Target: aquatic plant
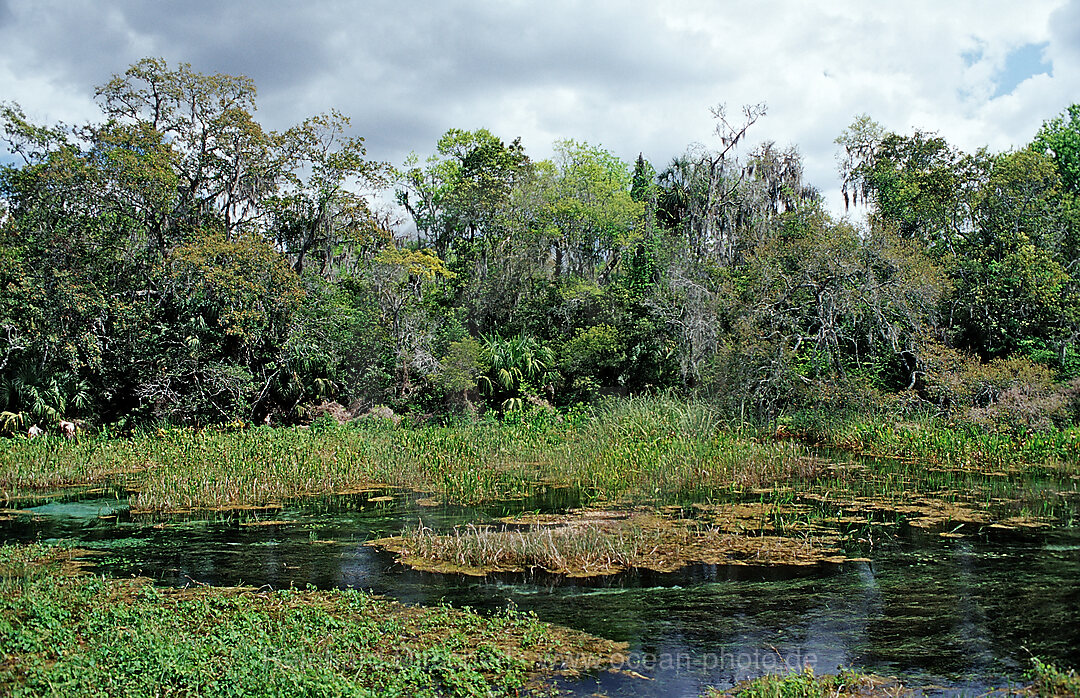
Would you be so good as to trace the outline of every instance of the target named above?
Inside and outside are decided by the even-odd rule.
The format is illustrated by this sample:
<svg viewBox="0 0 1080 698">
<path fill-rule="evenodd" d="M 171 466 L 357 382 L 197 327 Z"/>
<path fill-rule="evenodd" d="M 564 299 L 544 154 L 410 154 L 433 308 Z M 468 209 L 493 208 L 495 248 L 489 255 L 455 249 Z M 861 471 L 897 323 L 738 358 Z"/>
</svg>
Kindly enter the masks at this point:
<svg viewBox="0 0 1080 698">
<path fill-rule="evenodd" d="M 727 692 L 713 688 L 706 693 L 707 698 L 725 698 L 731 696 L 742 698 L 836 698 L 840 696 L 886 697 L 911 696 L 916 695 L 913 691 L 907 690 L 895 680 L 863 674 L 851 669 L 843 670 L 839 674 L 815 675 L 811 667 L 806 667 L 803 671 L 780 675 L 769 674 L 739 683 Z"/>
<path fill-rule="evenodd" d="M 587 659 L 595 667 L 618 659 L 623 646 L 581 633 L 542 623 L 533 616 L 513 610 L 486 616 L 441 606 L 426 608 L 407 606 L 357 590 L 258 591 L 239 588 L 160 589 L 145 579 L 115 580 L 78 572 L 46 546 L 0 549 L 0 693 L 7 695 L 203 695 L 365 695 L 470 696 L 545 694 L 543 668 L 558 668 L 566 658 Z"/>
<path fill-rule="evenodd" d="M 708 404 L 653 397 L 608 401 L 561 421 L 548 413 L 518 414 L 507 419 L 400 427 L 374 422 L 351 425 L 323 424 L 318 428 L 164 429 L 119 440 L 92 435 L 77 442 L 53 438 L 3 440 L 0 450 L 0 496 L 9 500 L 69 485 L 108 483 L 130 490 L 133 509 L 156 512 L 278 504 L 299 496 L 349 492 L 381 485 L 429 491 L 445 501 L 472 503 L 527 495 L 541 486 L 567 486 L 581 493 L 582 504 L 664 505 L 729 500 L 749 495 L 777 501 L 813 493 L 824 507 L 865 510 L 867 499 L 894 507 L 949 506 L 974 512 L 986 523 L 1012 517 L 1075 520 L 1080 459 L 1070 456 L 1080 442 L 1080 431 L 1033 435 L 1028 442 L 970 431 L 933 429 L 915 424 L 877 423 L 858 440 L 865 444 L 883 444 L 887 457 L 856 457 L 842 451 L 826 451 L 729 424 Z M 777 512 L 776 528 L 783 528 L 785 512 Z M 850 428 L 870 429 L 869 423 L 849 422 Z"/>
<path fill-rule="evenodd" d="M 635 400 L 597 408 L 592 419 L 576 424 L 547 419 L 467 423 L 450 426 L 429 425 L 403 428 L 374 423 L 328 428 L 260 428 L 235 431 L 168 429 L 120 440 L 93 438 L 79 443 L 45 440 L 12 439 L 0 451 L 0 491 L 9 498 L 44 488 L 114 480 L 135 490 L 130 503 L 137 509 L 163 511 L 202 507 L 261 505 L 303 495 L 331 493 L 380 484 L 429 490 L 456 501 L 471 502 L 524 494 L 541 482 L 579 486 L 589 499 L 623 499 L 628 501 L 693 500 L 729 491 L 733 486 L 748 487 L 813 476 L 818 466 L 805 447 L 795 443 L 760 443 L 721 427 L 707 407 L 654 400 Z"/>
<path fill-rule="evenodd" d="M 802 531 L 768 532 L 746 517 L 746 506 L 734 513 L 719 507 L 709 507 L 700 519 L 685 519 L 639 510 L 584 510 L 562 515 L 525 515 L 504 520 L 504 526 L 466 524 L 447 531 L 437 531 L 423 525 L 403 530 L 399 536 L 375 540 L 368 543 L 396 553 L 399 561 L 411 567 L 428 570 L 483 575 L 491 572 L 540 570 L 577 577 L 606 575 L 633 567 L 668 572 L 696 562 L 708 564 L 801 565 L 844 561 L 839 549 L 831 546 L 838 537 L 821 535 L 816 543 Z"/>
<path fill-rule="evenodd" d="M 463 567 L 497 570 L 525 570 L 541 568 L 551 571 L 600 572 L 623 569 L 641 561 L 645 554 L 655 551 L 661 544 L 661 531 L 631 524 L 625 525 L 534 526 L 527 528 L 497 528 L 470 524 L 464 527 L 455 527 L 450 533 L 440 534 L 424 526 L 404 531 L 401 537 L 401 552 L 403 556 L 450 563 Z"/>
<path fill-rule="evenodd" d="M 1037 657 L 1032 657 L 1032 667 L 1027 674 L 1027 678 L 1032 681 L 1031 689 L 1038 698 L 1075 698 L 1080 696 L 1080 678 L 1075 669 L 1063 670 L 1051 663 L 1044 661 Z"/>
</svg>

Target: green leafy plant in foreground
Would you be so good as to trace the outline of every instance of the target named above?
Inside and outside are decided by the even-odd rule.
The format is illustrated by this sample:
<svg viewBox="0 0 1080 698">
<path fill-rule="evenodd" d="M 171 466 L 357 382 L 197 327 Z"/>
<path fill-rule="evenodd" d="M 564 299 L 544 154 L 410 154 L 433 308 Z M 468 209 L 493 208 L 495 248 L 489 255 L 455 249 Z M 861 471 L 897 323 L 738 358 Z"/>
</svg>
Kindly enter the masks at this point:
<svg viewBox="0 0 1080 698">
<path fill-rule="evenodd" d="M 459 696 L 517 695 L 545 690 L 537 680 L 537 667 L 557 666 L 564 656 L 610 656 L 619 648 L 612 643 L 540 623 L 533 616 L 512 611 L 487 617 L 446 607 L 412 608 L 356 590 L 259 592 L 229 588 L 159 589 L 146 580 L 111 580 L 82 572 L 60 558 L 72 556 L 47 546 L 3 546 L 0 555 L 0 693 L 13 696 L 70 695 L 150 696 L 167 695 L 232 696 L 368 696 L 372 695 Z"/>
</svg>

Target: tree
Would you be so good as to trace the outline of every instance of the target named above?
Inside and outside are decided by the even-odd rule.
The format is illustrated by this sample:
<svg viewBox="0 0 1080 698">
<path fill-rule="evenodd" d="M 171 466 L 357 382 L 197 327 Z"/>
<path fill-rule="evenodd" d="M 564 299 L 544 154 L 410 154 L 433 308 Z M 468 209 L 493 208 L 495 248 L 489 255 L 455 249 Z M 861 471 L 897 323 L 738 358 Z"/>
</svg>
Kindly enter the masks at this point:
<svg viewBox="0 0 1080 698">
<path fill-rule="evenodd" d="M 1050 347 L 1053 354 L 1061 354 L 1073 339 L 1080 316 L 1076 287 L 1066 268 L 1075 257 L 1076 244 L 1067 206 L 1061 195 L 1062 181 L 1053 159 L 1028 149 L 996 156 L 978 204 L 976 234 L 953 273 L 957 280 L 956 314 L 958 322 L 957 333 L 960 345 L 985 357 L 1001 357 L 1027 346 Z"/>
<path fill-rule="evenodd" d="M 527 401 L 553 397 L 553 383 L 558 379 L 554 352 L 533 337 L 522 335 L 508 339 L 490 335 L 482 338 L 481 349 L 481 358 L 485 371 L 479 376 L 478 383 L 482 394 L 503 411 L 523 410 Z"/>
<path fill-rule="evenodd" d="M 412 218 L 418 234 L 427 238 L 437 254 L 445 259 L 452 252 L 472 257 L 472 245 L 498 228 L 500 217 L 514 185 L 527 170 L 529 163 L 518 138 L 508 146 L 486 129 L 471 131 L 450 128 L 436 144 L 436 154 L 429 157 L 425 167 L 418 167 L 415 155 L 405 164 L 406 170 L 397 172 L 397 199 Z"/>
<path fill-rule="evenodd" d="M 1056 164 L 1066 189 L 1075 196 L 1080 196 L 1080 104 L 1072 104 L 1060 115 L 1045 122 L 1038 131 L 1032 145 L 1034 149 L 1051 157 Z"/>
<path fill-rule="evenodd" d="M 919 366 L 918 353 L 922 336 L 935 325 L 940 302 L 949 285 L 943 270 L 907 242 L 880 230 L 865 236 L 848 224 L 832 222 L 819 208 L 806 207 L 784 216 L 780 226 L 754 249 L 746 265 L 732 272 L 735 295 L 731 297 L 732 332 L 725 338 L 718 356 L 727 363 L 713 379 L 725 384 L 725 393 L 744 394 L 767 414 L 810 389 L 820 394 L 854 376 L 867 376 L 881 388 L 913 386 Z"/>
<path fill-rule="evenodd" d="M 362 190 L 385 184 L 386 167 L 365 159 L 364 138 L 347 136 L 350 119 L 337 112 L 310 118 L 275 138 L 275 149 L 279 154 L 282 181 L 279 192 L 267 198 L 265 204 L 271 215 L 271 230 L 276 242 L 293 261 L 293 267 L 298 273 L 302 272 L 309 254 L 318 256 L 318 272 L 325 277 L 335 270 L 346 270 L 359 248 L 362 256 L 374 254 L 380 242 L 386 242 L 385 227 L 378 224 Z"/>
<path fill-rule="evenodd" d="M 338 113 L 314 117 L 281 134 L 265 131 L 254 117 L 255 87 L 247 77 L 200 74 L 184 63 L 174 69 L 159 59 L 143 59 L 97 90 L 104 121 L 79 127 L 34 125 L 13 104 L 1 108 L 3 138 L 22 163 L 0 169 L 0 195 L 5 213 L 0 239 L 0 338 L 7 337 L 6 348 L 0 345 L 0 383 L 20 388 L 7 391 L 9 411 L 26 409 L 32 387 L 43 396 L 49 380 L 63 386 L 91 386 L 92 409 L 101 418 L 156 415 L 187 421 L 213 421 L 269 411 L 283 394 L 286 376 L 304 376 L 328 386 L 321 369 L 297 371 L 293 321 L 304 302 L 298 273 L 313 255 L 323 276 L 339 274 L 386 245 L 386 226 L 368 208 L 359 187 L 378 183 L 381 167 L 365 160 L 362 139 L 347 135 L 348 119 Z"/>
<path fill-rule="evenodd" d="M 162 253 L 165 245 L 178 239 L 184 231 L 219 224 L 228 238 L 241 229 L 251 229 L 262 213 L 259 200 L 274 188 L 276 161 L 270 154 L 271 138 L 253 118 L 256 92 L 254 83 L 248 77 L 219 74 L 205 75 L 194 71 L 188 63 L 171 69 L 163 59 L 145 58 L 134 64 L 122 75 L 117 75 L 96 90 L 105 116 L 110 121 L 161 134 L 175 153 L 174 170 L 178 181 L 176 205 L 161 225 L 159 236 Z"/>
<path fill-rule="evenodd" d="M 631 178 L 627 165 L 607 150 L 570 140 L 555 142 L 554 179 L 544 211 L 545 232 L 554 250 L 554 273 L 557 278 L 565 274 L 588 279 L 606 278 L 618 262 L 620 249 L 638 237 L 644 206 L 630 196 Z"/>
<path fill-rule="evenodd" d="M 988 156 L 984 153 L 969 156 L 952 147 L 943 138 L 917 130 L 914 135 L 907 137 L 891 134 L 883 139 L 866 176 L 874 212 L 881 224 L 894 226 L 902 237 L 919 241 L 934 257 L 959 257 L 970 243 L 975 230 L 975 210 L 978 194 L 985 182 L 990 164 Z"/>
<path fill-rule="evenodd" d="M 744 140 L 749 130 L 767 112 L 764 104 L 743 106 L 743 121 L 736 123 L 729 121 L 725 107 L 721 104 L 711 110 L 716 122 L 714 133 L 720 139 L 720 149 L 712 151 L 702 146 L 691 146 L 685 154 L 675 159 L 659 178 L 661 190 L 660 203 L 662 224 L 679 233 L 687 241 L 687 251 L 696 263 L 709 258 L 730 264 L 738 243 L 731 213 L 735 193 L 745 174 L 735 155 L 735 150 Z"/>
<path fill-rule="evenodd" d="M 407 400 L 416 390 L 414 376 L 418 374 L 424 377 L 437 373 L 439 366 L 435 342 L 441 311 L 432 301 L 429 292 L 438 282 L 452 278 L 452 272 L 448 271 L 440 258 L 429 250 L 413 250 L 391 245 L 386 247 L 374 258 L 368 283 L 375 294 L 383 322 L 392 344 L 399 397 Z"/>
<path fill-rule="evenodd" d="M 138 393 L 144 405 L 152 406 L 156 416 L 176 422 L 200 423 L 251 419 L 270 410 L 268 402 L 276 385 L 282 382 L 287 368 L 282 352 L 304 298 L 303 288 L 284 258 L 262 239 L 249 234 L 230 240 L 219 232 L 196 237 L 171 251 L 169 258 L 168 292 L 163 299 L 160 318 L 167 321 L 157 331 L 152 354 L 138 359 L 134 368 L 144 374 Z"/>
</svg>

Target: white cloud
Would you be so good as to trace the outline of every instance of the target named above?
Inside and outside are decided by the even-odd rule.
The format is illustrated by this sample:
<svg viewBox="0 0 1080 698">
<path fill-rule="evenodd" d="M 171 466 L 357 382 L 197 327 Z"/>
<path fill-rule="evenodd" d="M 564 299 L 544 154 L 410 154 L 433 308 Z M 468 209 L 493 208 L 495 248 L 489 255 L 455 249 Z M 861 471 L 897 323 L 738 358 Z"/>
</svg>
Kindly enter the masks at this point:
<svg viewBox="0 0 1080 698">
<path fill-rule="evenodd" d="M 768 102 L 769 114 L 751 133 L 751 139 L 798 144 L 806 160 L 808 179 L 827 192 L 836 192 L 833 139 L 858 114 L 867 113 L 890 129 L 906 132 L 915 127 L 934 130 L 960 147 L 1002 149 L 1026 143 L 1043 120 L 1059 113 L 1080 90 L 1080 2 L 1056 0 L 868 3 L 852 0 L 813 5 L 793 0 L 741 3 L 692 0 L 669 2 L 465 2 L 432 4 L 421 9 L 386 0 L 364 3 L 195 2 L 179 8 L 131 0 L 100 1 L 14 0 L 0 10 L 0 78 L 4 98 L 20 102 L 36 119 L 80 121 L 93 117 L 92 87 L 146 54 L 190 63 L 203 72 L 247 73 L 260 85 L 260 119 L 275 129 L 332 107 L 351 114 L 373 157 L 399 162 L 410 149 L 426 155 L 445 129 L 488 127 L 506 140 L 519 136 L 534 158 L 548 155 L 553 138 L 568 137 L 602 144 L 629 160 L 641 151 L 660 168 L 693 141 L 711 143 L 710 105 L 725 101 L 734 112 L 744 103 Z M 1008 54 L 1021 46 L 1044 43 L 1054 73 L 1023 80 L 1011 93 L 990 99 Z"/>
</svg>

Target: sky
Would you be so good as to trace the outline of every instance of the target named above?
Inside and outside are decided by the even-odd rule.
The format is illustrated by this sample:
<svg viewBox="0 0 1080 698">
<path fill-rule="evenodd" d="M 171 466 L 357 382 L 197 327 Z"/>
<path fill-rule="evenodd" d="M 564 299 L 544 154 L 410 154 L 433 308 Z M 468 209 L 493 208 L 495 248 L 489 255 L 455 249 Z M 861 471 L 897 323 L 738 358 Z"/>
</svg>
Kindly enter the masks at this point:
<svg viewBox="0 0 1080 698">
<path fill-rule="evenodd" d="M 807 180 L 822 191 L 829 209 L 842 214 L 834 138 L 859 115 L 867 114 L 891 131 L 933 130 L 960 148 L 1000 151 L 1027 144 L 1042 123 L 1080 99 L 1080 0 L 923 0 L 806 2 L 798 0 L 524 1 L 519 0 L 363 1 L 191 0 L 184 2 L 129 0 L 0 0 L 0 100 L 18 103 L 34 122 L 79 124 L 100 118 L 93 89 L 141 58 L 152 56 L 190 64 L 199 72 L 249 75 L 259 89 L 257 118 L 266 128 L 283 129 L 311 115 L 336 109 L 351 117 L 355 134 L 365 137 L 370 158 L 400 165 L 412 150 L 424 159 L 447 128 L 487 128 L 507 142 L 518 136 L 533 159 L 549 157 L 555 139 L 568 138 L 603 146 L 629 162 L 641 152 L 659 170 L 693 143 L 718 146 L 710 107 L 723 103 L 735 117 L 744 105 L 765 102 L 768 112 L 748 133 L 748 142 L 797 146 L 803 155 Z"/>
</svg>

